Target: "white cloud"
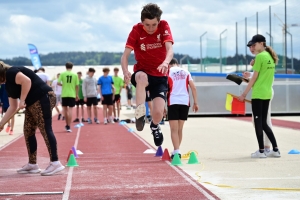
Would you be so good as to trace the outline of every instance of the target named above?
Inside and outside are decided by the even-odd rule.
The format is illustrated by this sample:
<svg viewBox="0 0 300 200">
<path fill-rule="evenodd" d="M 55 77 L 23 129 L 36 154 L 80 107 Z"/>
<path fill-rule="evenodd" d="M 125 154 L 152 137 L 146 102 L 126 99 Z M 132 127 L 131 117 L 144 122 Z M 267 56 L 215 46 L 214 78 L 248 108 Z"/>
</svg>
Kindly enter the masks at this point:
<svg viewBox="0 0 300 200">
<path fill-rule="evenodd" d="M 147 2 L 143 0 L 131 1 L 132 0 L 116 1 L 96 1 L 90 0 L 82 1 L 76 0 L 72 1 L 68 0 L 56 1 L 52 0 L 44 1 L 34 1 L 34 3 L 26 3 L 22 1 L 13 0 L 8 2 L 0 3 L 0 43 L 2 48 L 0 48 L 0 58 L 19 56 L 29 56 L 27 47 L 27 43 L 34 43 L 38 48 L 40 53 L 45 53 L 61 51 L 107 51 L 122 52 L 128 35 L 133 25 L 139 22 L 141 9 Z M 256 33 L 255 16 L 257 10 L 265 15 L 268 11 L 269 5 L 274 5 L 274 10 L 281 16 L 280 9 L 282 9 L 281 0 L 271 0 L 267 2 L 256 0 L 228 0 L 224 1 L 220 0 L 201 1 L 173 0 L 175 1 L 159 0 L 156 2 L 163 9 L 163 14 L 162 19 L 166 19 L 169 23 L 174 37 L 175 42 L 174 49 L 176 53 L 188 54 L 194 57 L 199 57 L 199 36 L 207 30 L 207 34 L 203 39 L 203 49 L 205 53 L 206 38 L 218 40 L 221 32 L 226 29 L 227 43 L 226 45 L 228 54 L 233 55 L 235 51 L 235 22 L 239 21 L 239 52 L 244 52 L 244 39 L 243 25 L 245 17 L 254 16 L 249 18 L 248 37 L 250 39 L 252 35 Z M 293 4 L 294 7 L 289 6 L 291 22 L 295 23 L 300 17 L 295 9 L 300 3 L 296 0 L 289 0 L 289 5 Z M 282 33 L 278 32 L 278 27 L 274 27 L 273 35 L 276 40 L 281 40 Z M 292 34 L 294 34 L 294 41 L 300 41 L 296 36 L 297 29 L 291 29 Z M 263 35 L 267 28 L 261 29 Z M 269 19 L 264 19 L 265 23 Z"/>
</svg>

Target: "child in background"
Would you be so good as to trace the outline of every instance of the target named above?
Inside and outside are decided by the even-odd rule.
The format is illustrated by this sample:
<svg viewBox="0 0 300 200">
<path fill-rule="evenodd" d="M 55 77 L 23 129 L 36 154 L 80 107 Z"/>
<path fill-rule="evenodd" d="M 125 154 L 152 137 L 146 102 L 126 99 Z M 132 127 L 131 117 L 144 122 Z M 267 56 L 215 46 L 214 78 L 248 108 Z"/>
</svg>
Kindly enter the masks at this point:
<svg viewBox="0 0 300 200">
<path fill-rule="evenodd" d="M 108 69 L 110 68 L 103 68 L 103 76 L 100 77 L 97 84 L 99 85 L 98 89 L 98 93 L 99 93 L 101 97 L 101 101 L 103 106 L 103 112 L 104 122 L 105 126 L 107 123 L 114 123 L 114 121 L 112 115 L 113 103 L 115 92 L 114 83 L 112 77 L 113 76 L 108 75 L 110 70 Z M 108 113 L 107 111 L 108 108 Z"/>
<path fill-rule="evenodd" d="M 61 118 L 61 116 L 63 120 L 64 120 L 64 116 L 63 118 L 62 115 L 62 114 L 59 109 L 58 106 L 59 102 L 60 104 L 62 103 L 61 94 L 62 90 L 62 86 L 58 85 L 57 82 L 58 79 L 60 75 L 60 73 L 57 74 L 57 79 L 53 80 L 52 84 L 51 85 L 52 88 L 55 93 L 56 97 L 56 103 L 55 108 L 58 114 L 58 120 L 62 119 Z"/>
<path fill-rule="evenodd" d="M 98 119 L 97 104 L 98 106 L 97 93 L 97 80 L 93 77 L 95 72 L 95 69 L 93 68 L 89 68 L 88 72 L 88 76 L 83 80 L 82 89 L 83 94 L 84 98 L 84 102 L 86 103 L 87 107 L 88 118 L 87 120 L 88 124 L 92 124 L 92 107 L 93 105 L 94 117 L 94 122 L 98 124 L 101 122 Z"/>
<path fill-rule="evenodd" d="M 0 90 L 0 96 L 2 104 L 2 117 L 4 113 L 6 113 L 7 110 L 9 106 L 9 102 L 7 93 L 5 88 L 5 84 L 2 84 Z M 6 130 L 7 133 L 9 133 L 9 135 L 13 135 L 14 123 L 15 119 L 13 116 L 12 119 L 9 120 L 7 124 L 8 124 Z"/>
<path fill-rule="evenodd" d="M 80 108 L 78 107 L 81 107 L 81 122 L 87 122 L 84 118 L 84 103 L 85 105 L 82 89 L 82 85 L 83 81 L 81 77 L 82 77 L 82 73 L 81 72 L 77 72 L 79 82 L 79 86 L 78 95 L 79 99 L 75 102 L 76 104 L 76 119 L 72 122 L 80 122 L 79 112 Z"/>
</svg>

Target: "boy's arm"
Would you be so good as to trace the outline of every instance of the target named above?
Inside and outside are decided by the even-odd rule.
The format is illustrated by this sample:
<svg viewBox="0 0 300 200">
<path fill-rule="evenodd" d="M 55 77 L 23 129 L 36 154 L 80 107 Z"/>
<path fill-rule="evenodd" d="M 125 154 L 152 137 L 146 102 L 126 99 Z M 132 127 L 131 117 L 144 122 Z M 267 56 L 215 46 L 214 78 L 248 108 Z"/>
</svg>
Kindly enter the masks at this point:
<svg viewBox="0 0 300 200">
<path fill-rule="evenodd" d="M 196 112 L 198 111 L 199 107 L 198 107 L 197 92 L 195 85 L 192 79 L 191 81 L 190 79 L 189 84 L 189 85 L 192 91 L 193 101 L 193 111 Z"/>
</svg>

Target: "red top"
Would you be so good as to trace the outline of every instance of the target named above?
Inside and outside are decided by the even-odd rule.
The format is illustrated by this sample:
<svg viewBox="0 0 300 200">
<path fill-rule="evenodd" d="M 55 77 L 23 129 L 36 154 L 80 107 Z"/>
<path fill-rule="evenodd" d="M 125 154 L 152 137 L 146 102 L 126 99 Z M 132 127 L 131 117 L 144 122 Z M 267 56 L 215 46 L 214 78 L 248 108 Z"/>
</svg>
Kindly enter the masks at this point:
<svg viewBox="0 0 300 200">
<path fill-rule="evenodd" d="M 160 64 L 162 64 L 166 57 L 167 51 L 164 42 L 172 42 L 173 45 L 173 40 L 170 28 L 167 22 L 163 20 L 161 20 L 155 33 L 149 34 L 144 30 L 142 22 L 133 26 L 133 28 L 129 35 L 126 43 L 126 47 L 134 50 L 135 58 L 137 62 L 134 66 L 134 72 L 139 71 L 143 71 L 148 74 L 154 76 L 166 76 L 157 70 L 157 68 Z"/>
</svg>

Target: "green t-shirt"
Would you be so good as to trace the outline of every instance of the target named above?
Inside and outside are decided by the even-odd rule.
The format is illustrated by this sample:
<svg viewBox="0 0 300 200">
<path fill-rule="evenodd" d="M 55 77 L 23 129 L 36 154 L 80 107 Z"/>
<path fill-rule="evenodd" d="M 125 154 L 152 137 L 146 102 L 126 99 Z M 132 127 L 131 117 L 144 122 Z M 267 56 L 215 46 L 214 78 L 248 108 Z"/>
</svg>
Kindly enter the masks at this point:
<svg viewBox="0 0 300 200">
<path fill-rule="evenodd" d="M 79 99 L 84 99 L 83 93 L 82 90 L 82 85 L 83 81 L 81 78 L 79 81 L 79 88 L 78 95 Z"/>
<path fill-rule="evenodd" d="M 113 75 L 113 79 L 115 90 L 115 94 L 120 94 L 120 91 L 123 86 L 124 86 L 124 82 L 123 79 L 117 76 L 118 77 L 114 76 Z"/>
<path fill-rule="evenodd" d="M 275 69 L 275 64 L 273 59 L 270 54 L 266 51 L 260 52 L 262 53 L 257 54 L 255 59 L 255 63 L 253 66 L 253 71 L 254 71 L 258 72 L 258 76 L 256 80 L 256 81 L 252 87 L 252 99 L 271 99 L 272 95 L 272 87 L 274 79 Z"/>
<path fill-rule="evenodd" d="M 79 85 L 78 76 L 77 74 L 71 71 L 66 71 L 62 73 L 61 73 L 59 77 L 58 82 L 62 83 L 62 91 L 61 96 L 62 98 L 67 97 L 76 98 L 76 86 L 78 86 Z"/>
</svg>

